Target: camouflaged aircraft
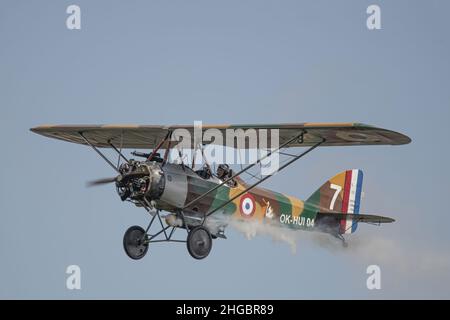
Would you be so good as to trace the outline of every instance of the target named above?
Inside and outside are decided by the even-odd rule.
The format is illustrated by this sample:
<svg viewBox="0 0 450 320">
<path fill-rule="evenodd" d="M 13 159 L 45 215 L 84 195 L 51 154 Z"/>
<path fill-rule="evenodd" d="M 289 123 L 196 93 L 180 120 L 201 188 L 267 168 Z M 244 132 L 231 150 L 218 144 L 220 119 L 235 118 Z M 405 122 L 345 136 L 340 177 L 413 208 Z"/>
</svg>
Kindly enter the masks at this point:
<svg viewBox="0 0 450 320">
<path fill-rule="evenodd" d="M 226 164 L 220 164 L 214 173 L 207 162 L 199 171 L 182 162 L 181 153 L 178 162 L 169 160 L 169 153 L 181 142 L 172 136 L 178 128 L 194 134 L 195 126 L 111 125 L 48 125 L 36 127 L 29 130 L 44 136 L 89 146 L 117 172 L 117 177 L 95 180 L 90 185 L 114 183 L 120 198 L 146 210 L 150 215 L 150 221 L 146 229 L 139 226 L 132 226 L 124 233 L 123 244 L 126 254 L 133 259 L 140 259 L 147 253 L 150 243 L 165 242 L 186 242 L 189 254 L 196 259 L 203 259 L 210 253 L 213 239 L 226 238 L 224 232 L 229 220 L 220 218 L 232 218 L 243 223 L 254 222 L 292 230 L 301 230 L 325 232 L 340 239 L 346 247 L 343 235 L 355 232 L 359 222 L 377 224 L 393 222 L 392 218 L 370 214 L 360 214 L 363 172 L 357 169 L 345 170 L 327 181 L 305 201 L 257 186 L 273 175 L 267 175 L 250 184 L 242 179 L 243 174 L 269 156 L 289 148 L 307 147 L 303 152 L 288 155 L 290 159 L 278 168 L 279 172 L 319 146 L 400 145 L 410 143 L 410 138 L 400 133 L 359 123 L 295 123 L 291 124 L 245 125 L 203 125 L 202 130 L 215 129 L 224 134 L 229 129 L 278 130 L 278 148 L 235 172 Z M 127 158 L 122 151 L 129 148 L 153 150 L 149 153 L 135 151 L 130 153 L 136 157 L 143 157 L 142 161 Z M 117 166 L 102 152 L 101 148 L 109 148 L 118 154 Z M 186 229 L 187 239 L 175 239 L 174 234 L 177 229 Z M 150 229 L 153 224 L 160 227 L 158 232 L 150 233 Z M 194 148 L 195 143 L 193 138 L 188 144 Z M 250 148 L 246 146 L 234 145 L 233 148 Z M 164 150 L 164 156 L 159 152 Z"/>
</svg>

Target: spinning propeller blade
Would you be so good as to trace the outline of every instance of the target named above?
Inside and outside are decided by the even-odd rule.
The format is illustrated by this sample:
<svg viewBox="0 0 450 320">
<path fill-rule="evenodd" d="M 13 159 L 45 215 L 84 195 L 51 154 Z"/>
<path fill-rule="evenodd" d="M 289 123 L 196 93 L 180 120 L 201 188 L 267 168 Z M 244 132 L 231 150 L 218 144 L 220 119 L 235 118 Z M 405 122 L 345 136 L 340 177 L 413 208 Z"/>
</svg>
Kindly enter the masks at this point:
<svg viewBox="0 0 450 320">
<path fill-rule="evenodd" d="M 123 175 L 119 175 L 115 177 L 103 178 L 87 182 L 86 184 L 88 188 L 89 187 L 96 186 L 110 183 L 117 182 L 121 184 L 125 184 L 131 179 L 139 178 L 143 177 L 147 175 L 147 173 L 143 172 L 132 172 Z"/>
<path fill-rule="evenodd" d="M 91 187 L 106 184 L 111 183 L 116 181 L 117 177 L 110 177 L 108 178 L 104 178 L 91 181 L 87 182 L 86 185 L 87 187 Z"/>
</svg>

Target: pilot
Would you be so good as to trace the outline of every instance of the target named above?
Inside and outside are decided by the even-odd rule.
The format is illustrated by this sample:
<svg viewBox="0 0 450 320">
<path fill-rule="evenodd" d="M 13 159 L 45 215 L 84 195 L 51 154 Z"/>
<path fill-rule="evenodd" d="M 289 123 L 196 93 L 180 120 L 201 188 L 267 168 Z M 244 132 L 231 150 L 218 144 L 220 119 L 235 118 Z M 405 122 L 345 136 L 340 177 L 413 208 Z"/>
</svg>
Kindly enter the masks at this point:
<svg viewBox="0 0 450 320">
<path fill-rule="evenodd" d="M 201 170 L 197 170 L 196 173 L 201 177 L 204 179 L 209 179 L 212 175 L 212 173 L 208 165 L 205 165 Z"/>
<path fill-rule="evenodd" d="M 226 164 L 220 164 L 217 169 L 216 172 L 218 178 L 224 180 L 228 177 L 230 170 L 229 166 Z"/>
<path fill-rule="evenodd" d="M 222 180 L 225 180 L 233 176 L 233 171 L 231 170 L 227 164 L 220 164 L 217 169 L 216 172 L 218 178 Z M 235 187 L 237 185 L 236 180 L 235 182 L 233 178 L 226 183 L 231 187 Z"/>
</svg>

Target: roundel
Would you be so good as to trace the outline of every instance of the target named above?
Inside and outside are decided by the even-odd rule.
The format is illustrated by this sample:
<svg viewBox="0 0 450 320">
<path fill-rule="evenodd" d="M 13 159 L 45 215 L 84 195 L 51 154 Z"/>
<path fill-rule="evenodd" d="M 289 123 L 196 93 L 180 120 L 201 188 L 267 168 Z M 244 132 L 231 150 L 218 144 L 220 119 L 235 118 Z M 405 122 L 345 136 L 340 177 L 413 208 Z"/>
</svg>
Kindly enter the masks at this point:
<svg viewBox="0 0 450 320">
<path fill-rule="evenodd" d="M 249 217 L 253 215 L 255 211 L 256 207 L 256 203 L 254 197 L 250 194 L 246 194 L 242 196 L 240 202 L 240 207 L 241 215 L 245 217 Z"/>
<path fill-rule="evenodd" d="M 378 135 L 355 132 L 347 131 L 339 131 L 335 133 L 337 137 L 350 142 L 380 142 L 380 138 Z"/>
</svg>

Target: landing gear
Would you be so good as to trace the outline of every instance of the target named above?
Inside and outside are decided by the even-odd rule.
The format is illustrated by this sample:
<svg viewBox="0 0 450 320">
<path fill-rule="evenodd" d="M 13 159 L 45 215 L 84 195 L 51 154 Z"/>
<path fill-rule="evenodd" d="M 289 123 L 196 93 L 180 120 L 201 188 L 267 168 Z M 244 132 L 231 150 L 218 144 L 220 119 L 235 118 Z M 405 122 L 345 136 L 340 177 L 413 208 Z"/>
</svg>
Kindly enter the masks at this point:
<svg viewBox="0 0 450 320">
<path fill-rule="evenodd" d="M 124 249 L 127 255 L 132 259 L 137 260 L 143 258 L 146 254 L 148 250 L 147 234 L 143 228 L 139 226 L 131 226 L 125 233 L 123 239 L 123 243 Z"/>
<path fill-rule="evenodd" d="M 164 226 L 159 209 L 152 213 L 144 202 L 145 207 L 149 213 L 153 216 L 149 224 L 146 229 L 139 226 L 131 226 L 125 233 L 123 239 L 123 244 L 126 254 L 132 259 L 137 260 L 142 258 L 146 255 L 150 243 L 167 242 L 173 242 L 186 243 L 189 254 L 196 259 L 205 259 L 209 254 L 212 247 L 212 236 L 209 230 L 205 227 L 201 225 L 194 227 L 187 227 L 186 230 L 188 232 L 186 240 L 173 239 L 173 235 L 176 229 L 181 228 L 166 221 L 167 226 Z M 149 232 L 154 221 L 159 222 L 161 229 L 155 233 Z M 225 238 L 223 231 L 216 234 L 217 237 Z M 182 214 L 183 225 L 187 225 L 184 217 Z"/>
<path fill-rule="evenodd" d="M 209 254 L 211 250 L 212 246 L 212 237 L 209 231 L 205 227 L 201 226 L 198 226 L 189 231 L 187 239 L 187 247 L 188 251 L 193 258 L 198 259 L 202 259 L 206 258 Z"/>
</svg>

